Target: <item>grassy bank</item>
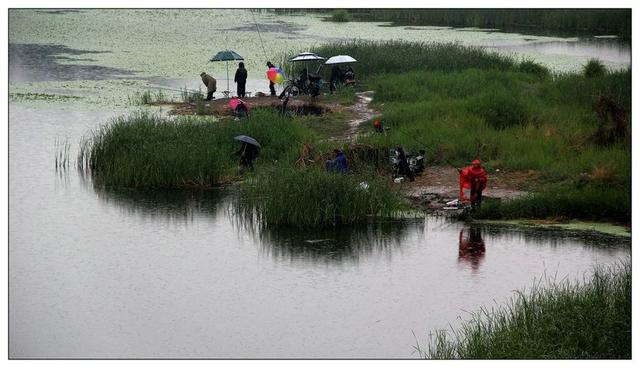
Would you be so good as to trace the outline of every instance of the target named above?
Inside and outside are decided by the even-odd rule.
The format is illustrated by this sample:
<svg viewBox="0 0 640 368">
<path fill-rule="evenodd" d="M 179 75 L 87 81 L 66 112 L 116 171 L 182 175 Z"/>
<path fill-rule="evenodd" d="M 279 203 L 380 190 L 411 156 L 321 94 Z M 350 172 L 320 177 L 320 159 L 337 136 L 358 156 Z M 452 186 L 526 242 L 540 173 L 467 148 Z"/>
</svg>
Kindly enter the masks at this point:
<svg viewBox="0 0 640 368">
<path fill-rule="evenodd" d="M 402 73 L 423 70 L 451 72 L 472 68 L 506 70 L 517 67 L 517 62 L 512 58 L 495 53 L 488 52 L 480 47 L 473 47 L 450 43 L 423 43 L 399 41 L 367 41 L 357 40 L 316 46 L 310 50 L 324 56 L 331 55 L 350 55 L 359 61 L 354 67 L 359 79 L 366 79 L 373 75 L 385 73 Z M 323 68 L 328 81 L 330 68 Z"/>
<path fill-rule="evenodd" d="M 553 76 L 527 60 L 504 67 L 500 61 L 492 67 L 457 70 L 417 70 L 408 72 L 374 74 L 367 77 L 368 88 L 376 91 L 374 105 L 383 114 L 383 123 L 390 129 L 387 134 L 363 136 L 358 142 L 379 147 L 403 146 L 411 151 L 423 149 L 427 152 L 427 161 L 436 164 L 463 166 L 476 157 L 482 160 L 490 175 L 494 170 L 530 172 L 536 180 L 524 181 L 522 189 L 542 193 L 508 204 L 491 206 L 480 214 L 484 218 L 498 218 L 563 216 L 590 219 L 628 220 L 630 211 L 631 149 L 630 141 L 631 87 L 631 71 L 607 72 L 595 75 L 573 74 Z M 614 140 L 609 133 L 616 125 L 606 110 L 599 110 L 598 103 L 602 97 L 624 111 L 623 134 Z"/>
<path fill-rule="evenodd" d="M 450 331 L 437 331 L 428 347 L 421 352 L 426 358 L 437 359 L 631 359 L 631 268 L 630 261 L 615 267 L 597 269 L 590 281 L 582 285 L 567 283 L 552 283 L 547 286 L 535 286 L 530 292 L 520 293 L 505 307 L 491 310 L 484 309 L 476 313 L 458 329 Z"/>
<path fill-rule="evenodd" d="M 240 122 L 231 120 L 213 121 L 203 118 L 183 117 L 172 120 L 145 113 L 139 113 L 118 118 L 94 133 L 83 145 L 79 159 L 91 172 L 96 183 L 101 185 L 142 188 L 176 188 L 193 186 L 206 187 L 217 185 L 223 176 L 237 174 L 238 157 L 231 154 L 239 148 L 239 143 L 232 138 L 242 134 L 252 136 L 264 146 L 259 157 L 260 162 L 270 163 L 274 161 L 295 162 L 300 144 L 315 140 L 315 135 L 298 121 L 280 117 L 277 113 L 258 109 L 250 118 Z"/>
<path fill-rule="evenodd" d="M 318 168 L 301 169 L 285 168 L 275 168 L 261 172 L 242 187 L 241 200 L 237 206 L 245 218 L 255 218 L 262 224 L 268 226 L 282 225 L 301 228 L 322 227 L 366 222 L 370 216 L 390 216 L 401 209 L 400 196 L 390 185 L 388 181 L 377 178 L 372 174 L 345 175 L 327 172 Z"/>
</svg>

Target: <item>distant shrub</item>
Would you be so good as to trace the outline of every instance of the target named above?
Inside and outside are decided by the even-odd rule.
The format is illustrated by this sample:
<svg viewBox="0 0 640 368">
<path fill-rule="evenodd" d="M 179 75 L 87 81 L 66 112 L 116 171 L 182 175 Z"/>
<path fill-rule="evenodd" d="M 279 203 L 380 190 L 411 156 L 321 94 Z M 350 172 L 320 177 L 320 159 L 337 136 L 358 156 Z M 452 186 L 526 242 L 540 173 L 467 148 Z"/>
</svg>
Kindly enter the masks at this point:
<svg viewBox="0 0 640 368">
<path fill-rule="evenodd" d="M 583 68 L 583 72 L 586 78 L 594 78 L 603 76 L 606 72 L 606 68 L 602 62 L 597 59 L 589 59 L 587 63 Z"/>
<path fill-rule="evenodd" d="M 334 9 L 331 14 L 330 21 L 335 22 L 347 22 L 351 21 L 351 16 L 346 9 Z"/>
<path fill-rule="evenodd" d="M 548 77 L 550 73 L 549 69 L 531 60 L 523 60 L 518 66 L 516 70 L 522 72 L 534 75 L 541 79 Z"/>
</svg>

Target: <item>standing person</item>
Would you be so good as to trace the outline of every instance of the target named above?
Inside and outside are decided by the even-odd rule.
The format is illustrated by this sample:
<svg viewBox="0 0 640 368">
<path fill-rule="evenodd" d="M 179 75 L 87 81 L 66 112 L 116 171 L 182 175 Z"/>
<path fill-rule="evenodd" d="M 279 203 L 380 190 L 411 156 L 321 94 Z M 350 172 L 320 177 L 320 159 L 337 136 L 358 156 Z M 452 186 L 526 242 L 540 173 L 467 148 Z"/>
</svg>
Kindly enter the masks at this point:
<svg viewBox="0 0 640 368">
<path fill-rule="evenodd" d="M 234 82 L 237 83 L 237 94 L 239 98 L 244 98 L 245 96 L 245 92 L 246 82 L 248 75 L 247 69 L 246 71 L 243 61 L 238 64 L 240 65 L 236 71 L 234 78 Z"/>
<path fill-rule="evenodd" d="M 342 70 L 336 65 L 334 65 L 331 70 L 330 83 L 330 91 L 332 95 L 334 91 L 336 88 L 337 82 L 342 80 Z"/>
<path fill-rule="evenodd" d="M 465 199 L 463 189 L 470 189 L 470 197 L 469 199 L 472 207 L 480 207 L 482 200 L 482 191 L 486 188 L 487 180 L 487 174 L 485 169 L 481 165 L 481 161 L 477 159 L 472 161 L 472 165 L 462 169 L 458 169 L 460 174 L 461 194 L 462 199 Z"/>
<path fill-rule="evenodd" d="M 216 79 L 204 72 L 203 71 L 200 75 L 204 84 L 207 88 L 207 101 L 211 101 L 213 98 L 213 94 L 216 90 Z"/>
<path fill-rule="evenodd" d="M 343 75 L 343 80 L 345 85 L 350 85 L 355 84 L 355 73 L 352 68 L 352 67 L 349 66 Z"/>
<path fill-rule="evenodd" d="M 399 162 L 399 173 L 402 175 L 407 177 L 410 181 L 414 181 L 416 179 L 415 178 L 411 170 L 405 153 L 402 147 L 397 147 L 398 158 Z"/>
<path fill-rule="evenodd" d="M 275 96 L 276 94 L 275 88 L 274 85 L 275 85 L 274 82 L 270 81 L 269 80 L 269 84 L 270 96 Z M 271 68 L 275 68 L 275 67 L 269 60 L 266 65 L 269 69 Z"/>
</svg>

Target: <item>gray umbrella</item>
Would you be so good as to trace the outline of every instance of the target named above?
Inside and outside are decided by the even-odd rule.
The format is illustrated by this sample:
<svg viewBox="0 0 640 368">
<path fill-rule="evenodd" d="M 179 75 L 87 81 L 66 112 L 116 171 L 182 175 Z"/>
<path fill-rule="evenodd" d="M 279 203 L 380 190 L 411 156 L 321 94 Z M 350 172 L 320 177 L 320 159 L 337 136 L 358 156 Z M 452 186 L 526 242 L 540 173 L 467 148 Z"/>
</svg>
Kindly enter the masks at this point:
<svg viewBox="0 0 640 368">
<path fill-rule="evenodd" d="M 253 138 L 249 136 L 243 135 L 241 135 L 234 137 L 235 138 L 233 139 L 253 145 L 257 147 L 261 148 L 261 146 L 258 141 Z"/>
<path fill-rule="evenodd" d="M 230 50 L 224 50 L 219 52 L 215 55 L 210 58 L 209 61 L 224 61 L 226 62 L 227 74 L 227 91 L 229 91 L 229 80 L 228 61 L 240 60 L 244 60 L 243 57 L 234 51 Z"/>
</svg>

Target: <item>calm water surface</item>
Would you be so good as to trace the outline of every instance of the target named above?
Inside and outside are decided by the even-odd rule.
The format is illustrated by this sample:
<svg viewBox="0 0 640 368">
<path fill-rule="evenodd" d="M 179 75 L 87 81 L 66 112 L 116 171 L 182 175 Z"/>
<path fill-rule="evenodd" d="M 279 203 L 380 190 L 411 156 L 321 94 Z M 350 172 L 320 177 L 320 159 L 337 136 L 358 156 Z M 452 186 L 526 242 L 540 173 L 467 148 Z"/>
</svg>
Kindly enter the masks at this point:
<svg viewBox="0 0 640 368">
<path fill-rule="evenodd" d="M 129 111 L 108 103 L 91 109 L 61 102 L 49 104 L 12 103 L 9 107 L 9 353 L 12 358 L 414 358 L 415 334 L 423 345 L 428 331 L 457 325 L 467 312 L 504 302 L 515 290 L 528 287 L 541 277 L 580 279 L 597 264 L 611 264 L 630 256 L 629 243 L 574 238 L 552 233 L 541 234 L 485 228 L 473 228 L 435 218 L 369 225 L 332 231 L 305 232 L 249 229 L 234 218 L 230 193 L 179 191 L 148 192 L 97 189 L 71 169 L 61 174 L 54 169 L 55 141 L 69 141 L 73 165 L 80 139 L 115 116 Z M 56 39 L 55 46 L 32 46 L 34 37 L 12 32 L 13 44 L 30 44 L 10 48 L 11 87 L 34 93 L 78 90 L 77 95 L 100 95 L 119 90 L 119 78 L 136 78 L 129 67 L 118 62 L 125 54 L 83 53 L 83 45 Z M 607 40 L 587 47 L 569 43 L 515 43 L 486 41 L 488 36 L 466 31 L 459 37 L 478 37 L 489 47 L 540 55 L 561 55 L 562 60 L 581 60 L 576 55 L 599 53 L 625 61 L 629 53 L 625 46 L 601 49 Z M 79 66 L 58 57 L 60 52 L 85 58 L 113 57 L 112 65 Z M 200 81 L 187 80 L 183 75 L 150 77 L 153 71 L 139 78 L 179 88 L 189 82 L 196 88 Z M 314 24 L 290 28 L 300 37 L 307 37 Z M 25 62 L 37 49 L 49 55 L 37 61 Z M 267 90 L 262 80 L 249 83 L 250 90 Z M 36 77 L 53 84 L 28 84 Z M 76 12 L 51 17 L 77 17 Z"/>
</svg>

